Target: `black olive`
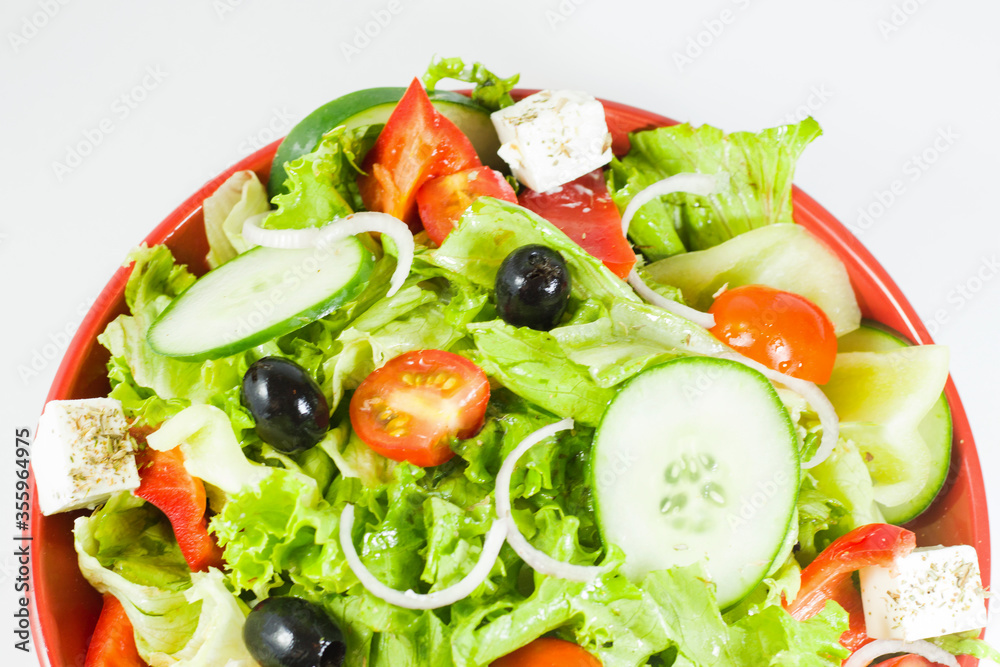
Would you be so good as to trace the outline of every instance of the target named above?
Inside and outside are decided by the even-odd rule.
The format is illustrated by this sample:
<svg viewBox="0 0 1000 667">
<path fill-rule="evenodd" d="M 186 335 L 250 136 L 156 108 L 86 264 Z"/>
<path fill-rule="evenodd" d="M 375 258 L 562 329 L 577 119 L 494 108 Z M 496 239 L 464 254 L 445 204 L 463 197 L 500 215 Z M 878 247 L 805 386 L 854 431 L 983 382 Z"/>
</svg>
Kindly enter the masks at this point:
<svg viewBox="0 0 1000 667">
<path fill-rule="evenodd" d="M 263 441 L 283 452 L 292 453 L 311 448 L 323 438 L 329 427 L 329 410 L 327 401 L 317 382 L 299 365 L 289 360 L 277 357 L 265 357 L 252 364 L 248 369 L 243 379 L 241 397 L 244 406 L 248 408 L 255 420 L 257 433 Z"/>
<path fill-rule="evenodd" d="M 543 245 L 534 244 L 520 247 L 509 254 L 500 265 L 495 281 L 495 295 L 497 312 L 504 321 L 511 325 L 545 331 L 552 329 L 558 323 L 566 308 L 570 294 L 570 277 L 565 261 L 559 253 Z"/>
<path fill-rule="evenodd" d="M 252 657 L 263 667 L 341 667 L 344 663 L 346 648 L 342 632 L 320 607 L 304 599 L 293 597 L 276 596 L 264 600 L 257 604 L 247 617 L 243 631 L 244 642 Z"/>
</svg>

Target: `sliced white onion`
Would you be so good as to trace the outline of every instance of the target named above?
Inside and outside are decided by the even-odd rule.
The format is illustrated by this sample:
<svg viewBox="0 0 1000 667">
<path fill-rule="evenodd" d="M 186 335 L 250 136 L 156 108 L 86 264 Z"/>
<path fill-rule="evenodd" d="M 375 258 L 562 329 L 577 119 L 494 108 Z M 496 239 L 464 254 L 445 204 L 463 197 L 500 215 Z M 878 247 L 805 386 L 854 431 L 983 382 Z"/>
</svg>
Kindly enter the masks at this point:
<svg viewBox="0 0 1000 667">
<path fill-rule="evenodd" d="M 516 553 L 533 569 L 542 574 L 572 581 L 585 582 L 592 580 L 601 571 L 600 567 L 575 565 L 554 559 L 531 545 L 518 528 L 512 515 L 510 495 L 510 485 L 513 472 L 519 460 L 530 448 L 556 433 L 573 428 L 573 419 L 567 418 L 539 429 L 528 436 L 510 453 L 503 463 L 496 479 L 495 503 L 499 519 L 506 523 L 507 531 L 507 540 Z"/>
<path fill-rule="evenodd" d="M 708 196 L 719 192 L 724 182 L 722 175 L 714 175 L 695 173 L 680 173 L 654 183 L 646 187 L 635 195 L 625 209 L 622 216 L 622 227 L 623 235 L 627 235 L 631 220 L 641 207 L 654 199 L 674 193 L 686 193 L 704 196 Z"/>
<path fill-rule="evenodd" d="M 242 233 L 245 240 L 249 243 L 266 247 L 284 249 L 305 249 L 315 247 L 321 231 L 319 228 L 297 229 L 265 229 L 260 225 L 272 212 L 265 212 L 248 218 L 244 223 Z"/>
<path fill-rule="evenodd" d="M 899 640 L 875 640 L 854 652 L 844 664 L 844 667 L 866 667 L 874 660 L 882 656 L 898 653 L 909 653 L 919 655 L 930 661 L 951 667 L 960 667 L 957 659 L 951 654 L 935 645 L 925 641 L 908 642 Z"/>
<path fill-rule="evenodd" d="M 717 193 L 721 188 L 723 181 L 723 176 L 694 173 L 680 173 L 649 185 L 634 196 L 622 214 L 622 232 L 626 237 L 632 219 L 639 209 L 647 203 L 662 196 L 675 193 L 687 193 L 704 196 Z M 714 316 L 662 297 L 646 285 L 634 268 L 628 277 L 628 282 L 643 299 L 650 303 L 691 321 L 707 329 L 714 327 L 715 323 Z"/>
<path fill-rule="evenodd" d="M 246 220 L 243 229 L 244 239 L 256 245 L 282 249 L 307 249 L 331 244 L 356 234 L 374 232 L 386 235 L 394 241 L 397 251 L 397 265 L 390 280 L 390 288 L 386 296 L 391 296 L 397 292 L 407 277 L 413 262 L 415 244 L 412 233 L 404 222 L 388 214 L 375 212 L 359 212 L 340 218 L 336 218 L 320 228 L 271 230 L 262 228 L 260 224 L 269 213 L 260 214 Z"/>
<path fill-rule="evenodd" d="M 332 243 L 352 235 L 368 232 L 376 232 L 390 237 L 395 242 L 397 253 L 397 265 L 390 280 L 390 288 L 386 296 L 391 296 L 397 292 L 407 277 L 412 266 L 415 247 L 413 235 L 406 223 L 386 213 L 374 212 L 359 212 L 334 221 L 321 229 L 320 244 Z"/>
<path fill-rule="evenodd" d="M 828 458 L 837 444 L 839 437 L 839 419 L 832 404 L 820 388 L 813 383 L 778 372 L 735 352 L 730 353 L 726 352 L 716 356 L 739 362 L 759 372 L 769 379 L 782 385 L 802 396 L 818 415 L 823 431 L 821 441 L 816 453 L 810 460 L 801 464 L 802 469 L 808 469 L 817 466 Z"/>
<path fill-rule="evenodd" d="M 498 557 L 505 540 L 506 528 L 503 522 L 499 520 L 495 521 L 486 535 L 480 557 L 476 564 L 465 577 L 455 584 L 444 589 L 427 594 L 420 594 L 411 590 L 401 591 L 388 587 L 376 578 L 363 564 L 353 544 L 352 535 L 354 520 L 354 505 L 348 504 L 342 512 L 340 527 L 340 544 L 350 568 L 367 590 L 377 597 L 389 603 L 402 608 L 417 610 L 426 610 L 440 608 L 454 603 L 469 596 L 486 580 Z"/>
<path fill-rule="evenodd" d="M 635 269 L 631 270 L 627 280 L 639 296 L 649 303 L 690 321 L 706 329 L 712 329 L 715 325 L 714 315 L 697 310 L 686 305 L 663 297 L 645 284 Z"/>
</svg>

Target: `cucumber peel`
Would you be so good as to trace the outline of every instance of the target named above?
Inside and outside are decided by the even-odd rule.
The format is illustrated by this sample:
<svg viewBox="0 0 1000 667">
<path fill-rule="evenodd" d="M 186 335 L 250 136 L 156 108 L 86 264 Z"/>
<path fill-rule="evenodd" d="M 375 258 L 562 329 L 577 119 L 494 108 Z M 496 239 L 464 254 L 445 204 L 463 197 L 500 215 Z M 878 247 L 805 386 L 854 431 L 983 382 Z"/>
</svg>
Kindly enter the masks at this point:
<svg viewBox="0 0 1000 667">
<path fill-rule="evenodd" d="M 352 236 L 326 247 L 296 250 L 256 247 L 203 276 L 171 302 L 152 324 L 147 334 L 147 340 L 153 350 L 159 354 L 187 361 L 199 361 L 232 355 L 298 329 L 322 317 L 351 300 L 361 292 L 373 269 L 374 257 L 357 238 Z"/>
<path fill-rule="evenodd" d="M 882 505 L 881 509 L 888 523 L 902 524 L 912 520 L 922 513 L 931 505 L 945 483 L 950 467 L 953 436 L 953 427 L 949 405 L 945 395 L 942 391 L 924 417 L 918 422 L 917 431 L 927 455 L 920 454 L 927 468 L 924 484 L 905 501 L 889 506 Z M 838 352 L 891 352 L 910 347 L 911 343 L 898 333 L 880 324 L 866 321 L 859 329 L 838 340 Z M 873 477 L 877 477 L 877 472 L 873 472 Z"/>
<path fill-rule="evenodd" d="M 356 91 L 338 98 L 314 110 L 293 128 L 279 146 L 273 158 L 268 188 L 271 198 L 285 191 L 284 184 L 287 177 L 285 164 L 313 151 L 324 134 L 337 126 L 345 125 L 348 129 L 368 125 L 385 123 L 406 91 L 405 87 L 381 87 Z M 490 112 L 463 95 L 449 91 L 429 91 L 428 95 L 436 109 L 455 124 L 470 140 L 483 163 L 496 169 L 503 169 L 503 162 L 497 154 L 500 143 L 490 117 Z"/>
</svg>

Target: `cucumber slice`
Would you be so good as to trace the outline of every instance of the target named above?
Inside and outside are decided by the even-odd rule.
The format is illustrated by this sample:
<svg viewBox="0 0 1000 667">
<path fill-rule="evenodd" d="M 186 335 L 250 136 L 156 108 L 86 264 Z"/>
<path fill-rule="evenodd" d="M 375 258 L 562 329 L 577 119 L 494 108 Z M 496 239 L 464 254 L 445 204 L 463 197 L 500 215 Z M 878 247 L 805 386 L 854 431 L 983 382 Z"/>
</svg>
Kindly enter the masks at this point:
<svg viewBox="0 0 1000 667">
<path fill-rule="evenodd" d="M 597 519 L 604 540 L 621 548 L 627 556 L 623 571 L 636 582 L 652 571 L 704 561 L 717 590 L 721 608 L 735 604 L 762 580 L 781 551 L 795 509 L 800 473 L 799 451 L 793 423 L 771 384 L 763 375 L 736 362 L 710 357 L 685 357 L 646 370 L 628 382 L 609 405 L 595 436 L 590 473 Z"/>
<path fill-rule="evenodd" d="M 881 507 L 887 521 L 894 524 L 902 524 L 912 520 L 921 514 L 931 505 L 945 483 L 950 468 L 953 439 L 953 428 L 950 409 L 946 396 L 943 391 L 928 413 L 920 422 L 918 430 L 929 453 L 929 472 L 925 485 L 910 501 L 891 507 Z M 902 335 L 878 323 L 865 321 L 859 329 L 838 340 L 838 351 L 843 352 L 878 352 L 896 350 L 912 345 Z"/>
<path fill-rule="evenodd" d="M 284 164 L 314 150 L 323 134 L 340 125 L 345 125 L 349 128 L 385 123 L 406 91 L 405 87 L 383 87 L 355 91 L 329 102 L 310 113 L 291 130 L 279 146 L 273 158 L 268 188 L 271 197 L 284 192 L 284 183 L 287 177 Z M 490 117 L 490 112 L 463 95 L 448 91 L 432 91 L 428 93 L 434 107 L 455 124 L 470 140 L 483 163 L 495 169 L 505 169 L 504 164 L 497 154 L 500 143 Z"/>
<path fill-rule="evenodd" d="M 845 267 L 839 258 L 805 228 L 793 223 L 779 223 L 751 230 L 709 249 L 681 254 L 651 263 L 644 269 L 648 276 L 661 283 L 679 288 L 688 304 L 700 310 L 708 310 L 720 289 L 727 285 L 731 288 L 751 284 L 760 284 L 801 295 L 819 306 L 832 322 L 838 337 L 858 328 L 861 318 L 860 310 Z"/>
<path fill-rule="evenodd" d="M 314 249 L 293 250 L 256 247 L 202 277 L 176 298 L 154 321 L 147 334 L 147 340 L 154 351 L 163 355 L 191 361 L 217 358 L 234 354 L 300 328 L 334 310 L 359 294 L 372 271 L 374 259 L 357 238 L 350 237 L 321 250 Z"/>
<path fill-rule="evenodd" d="M 838 354 L 830 381 L 822 387 L 840 418 L 843 437 L 854 441 L 864 458 L 872 479 L 874 500 L 888 507 L 911 503 L 921 493 L 932 477 L 932 458 L 928 447 L 919 431 L 919 425 L 939 399 L 948 375 L 948 349 L 941 346 L 923 345 L 878 352 L 844 352 Z"/>
</svg>

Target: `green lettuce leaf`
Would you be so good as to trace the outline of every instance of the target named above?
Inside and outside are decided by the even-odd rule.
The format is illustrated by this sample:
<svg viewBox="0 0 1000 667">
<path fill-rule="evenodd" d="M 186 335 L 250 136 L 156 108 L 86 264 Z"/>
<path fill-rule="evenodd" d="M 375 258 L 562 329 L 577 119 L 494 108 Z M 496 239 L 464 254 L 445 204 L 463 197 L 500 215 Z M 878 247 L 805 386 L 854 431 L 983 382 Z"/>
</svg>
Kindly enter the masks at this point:
<svg viewBox="0 0 1000 667">
<path fill-rule="evenodd" d="M 363 208 L 355 177 L 362 172 L 359 166 L 364 156 L 373 145 L 382 125 L 370 125 L 349 129 L 345 126 L 339 126 L 326 133 L 315 150 L 285 165 L 288 177 L 285 183 L 285 192 L 274 197 L 273 202 L 277 209 L 266 218 L 262 226 L 269 229 L 296 229 L 322 226 L 337 217 L 343 217 Z"/>
<path fill-rule="evenodd" d="M 631 222 L 629 236 L 648 259 L 657 260 L 685 251 L 709 248 L 751 229 L 779 222 L 792 222 L 791 190 L 795 164 L 804 147 L 821 133 L 817 123 L 810 117 L 800 123 L 764 130 L 758 133 L 740 132 L 727 135 L 720 130 L 706 125 L 696 128 L 686 124 L 630 134 L 631 148 L 625 158 L 612 160 L 608 186 L 621 212 L 637 193 L 654 182 L 681 172 L 728 175 L 729 183 L 720 194 L 704 197 L 676 193 L 645 205 Z"/>
<path fill-rule="evenodd" d="M 190 403 L 211 403 L 227 411 L 238 425 L 247 425 L 239 404 L 239 384 L 248 365 L 244 355 L 202 362 L 186 362 L 156 354 L 146 341 L 146 333 L 155 319 L 171 301 L 195 281 L 195 277 L 182 265 L 177 265 L 167 246 L 159 245 L 149 248 L 141 245 L 128 256 L 134 265 L 125 289 L 125 298 L 132 315 L 119 315 L 98 337 L 98 341 L 109 350 L 112 358 L 109 367 L 112 384 L 111 396 L 122 401 L 127 417 L 167 418 Z"/>
<path fill-rule="evenodd" d="M 642 585 L 661 607 L 677 651 L 675 667 L 691 667 L 709 665 L 716 667 L 757 667 L 764 665 L 838 667 L 849 652 L 839 644 L 840 635 L 847 629 L 847 613 L 834 603 L 829 603 L 821 613 L 806 622 L 796 621 L 778 605 L 767 606 L 727 626 L 719 613 L 714 596 L 714 586 L 705 585 L 704 575 L 696 565 L 650 574 Z"/>
<path fill-rule="evenodd" d="M 293 570 L 307 582 L 319 580 L 331 591 L 342 592 L 355 581 L 340 550 L 337 534 L 340 512 L 333 512 L 319 497 L 311 480 L 279 470 L 255 485 L 245 487 L 227 502 L 220 513 L 211 518 L 210 527 L 224 551 L 225 561 L 232 569 L 228 579 L 237 591 L 252 591 L 259 600 L 294 576 L 287 572 Z"/>
<path fill-rule="evenodd" d="M 182 649 L 166 656 L 151 655 L 145 659 L 154 667 L 161 664 L 179 667 L 215 667 L 222 664 L 228 667 L 255 667 L 257 663 L 250 654 L 243 639 L 243 629 L 249 608 L 226 587 L 224 574 L 212 567 L 208 572 L 191 573 L 192 585 L 185 593 L 185 598 L 191 608 L 200 608 L 198 623 L 190 639 Z"/>
<path fill-rule="evenodd" d="M 640 275 L 680 289 L 686 302 L 694 308 L 707 311 L 721 290 L 752 284 L 765 285 L 804 296 L 821 308 L 830 319 L 838 337 L 856 329 L 860 326 L 861 313 L 844 264 L 830 249 L 803 227 L 796 224 L 780 222 L 748 231 L 707 249 L 678 255 L 651 263 L 640 271 Z"/>
<path fill-rule="evenodd" d="M 795 556 L 790 550 L 795 548 L 798 532 L 797 525 L 793 523 L 792 528 L 789 553 L 784 560 L 775 559 L 782 563 L 774 569 L 761 583 L 734 607 L 725 611 L 723 618 L 727 623 L 732 624 L 747 616 L 757 614 L 769 606 L 782 604 L 783 600 L 794 600 L 798 593 L 801 583 L 801 567 Z"/>
<path fill-rule="evenodd" d="M 452 79 L 476 85 L 472 93 L 472 100 L 490 111 L 495 111 L 515 103 L 509 92 L 516 86 L 519 79 L 519 73 L 505 79 L 487 70 L 483 64 L 477 62 L 467 67 L 461 58 L 447 58 L 435 57 L 422 77 L 422 81 L 428 91 L 432 91 L 442 79 Z"/>
<path fill-rule="evenodd" d="M 859 519 L 851 516 L 841 503 L 827 494 L 819 490 L 816 479 L 810 473 L 804 472 L 797 503 L 799 557 L 802 563 L 809 563 L 834 539 L 850 531 L 846 526 L 857 524 Z M 839 493 L 842 498 L 847 494 Z"/>
<path fill-rule="evenodd" d="M 488 374 L 522 397 L 560 416 L 568 416 L 588 425 L 596 425 L 615 393 L 612 389 L 599 386 L 592 378 L 586 368 L 571 361 L 551 333 L 514 327 L 499 320 L 470 324 L 468 328 L 474 339 L 478 353 L 476 360 Z"/>
<path fill-rule="evenodd" d="M 964 655 L 970 655 L 981 660 L 989 660 L 1000 665 L 1000 652 L 979 638 L 979 631 L 972 631 L 964 633 L 960 633 L 933 638 L 926 640 L 957 656 Z"/>
<path fill-rule="evenodd" d="M 601 387 L 614 387 L 649 367 L 686 354 L 712 354 L 722 352 L 726 349 L 714 336 L 687 320 L 657 307 L 638 302 L 614 299 L 607 311 L 599 311 L 599 316 L 553 329 L 550 334 L 558 343 L 564 354 L 574 363 L 585 367 L 596 384 Z"/>
<path fill-rule="evenodd" d="M 204 224 L 209 246 L 207 261 L 210 268 L 215 268 L 249 249 L 250 245 L 243 239 L 242 232 L 244 222 L 250 217 L 267 212 L 270 208 L 266 190 L 253 171 L 245 170 L 234 173 L 210 196 L 205 199 L 203 205 Z"/>
<path fill-rule="evenodd" d="M 456 654 L 468 656 L 467 665 L 487 665 L 494 660 L 550 632 L 554 632 L 578 644 L 598 657 L 604 667 L 634 667 L 645 664 L 650 656 L 666 650 L 671 643 L 671 637 L 660 607 L 651 595 L 616 572 L 608 572 L 588 584 L 545 577 L 531 595 L 518 604 L 501 601 L 482 608 L 462 619 L 456 628 L 452 641 Z"/>
<path fill-rule="evenodd" d="M 515 204 L 488 197 L 481 197 L 467 209 L 456 228 L 447 236 L 440 248 L 426 252 L 416 258 L 418 262 L 431 264 L 458 276 L 482 289 L 492 291 L 500 263 L 515 249 L 528 244 L 542 244 L 558 251 L 566 262 L 570 273 L 572 296 L 571 313 L 580 304 L 590 299 L 607 303 L 614 299 L 639 301 L 629 286 L 612 273 L 598 260 L 585 251 L 561 231 L 536 214 Z"/>
<path fill-rule="evenodd" d="M 184 457 L 184 466 L 189 474 L 205 482 L 214 506 L 221 506 L 225 499 L 217 499 L 214 489 L 231 496 L 246 487 L 258 484 L 273 472 L 272 468 L 252 463 L 246 458 L 232 429 L 231 423 L 224 411 L 209 405 L 195 405 L 184 409 L 164 423 L 147 437 L 147 444 L 153 449 L 162 451 L 180 447 Z"/>
<path fill-rule="evenodd" d="M 242 630 L 248 608 L 225 587 L 223 574 L 214 569 L 204 573 L 191 573 L 175 540 L 170 524 L 159 510 L 128 493 L 118 493 L 91 516 L 78 518 L 74 525 L 74 543 L 81 571 L 87 580 L 101 593 L 114 595 L 121 603 L 132 625 L 137 648 L 143 659 L 152 666 L 173 665 L 180 667 L 213 667 L 217 665 L 248 667 L 255 665 L 242 640 Z"/>
<path fill-rule="evenodd" d="M 872 480 L 862 454 L 854 442 L 841 438 L 829 457 L 822 463 L 811 469 L 810 473 L 815 481 L 815 488 L 824 497 L 834 500 L 846 513 L 836 525 L 826 531 L 829 542 L 859 526 L 871 523 L 884 523 L 884 518 L 876 502 Z"/>
<path fill-rule="evenodd" d="M 718 610 L 713 586 L 707 584 L 703 570 L 698 565 L 652 573 L 638 586 L 611 570 L 590 584 L 545 578 L 529 598 L 508 610 L 501 606 L 483 609 L 460 622 L 453 640 L 456 652 L 468 654 L 475 665 L 484 665 L 510 651 L 511 644 L 519 646 L 551 631 L 578 644 L 597 656 L 605 667 L 633 667 L 646 664 L 654 654 L 667 664 L 690 667 L 758 667 L 762 665 L 806 665 L 818 667 L 837 667 L 848 652 L 839 645 L 839 636 L 847 627 L 847 614 L 833 603 L 811 620 L 798 623 L 779 606 L 771 605 L 728 626 Z"/>
</svg>

